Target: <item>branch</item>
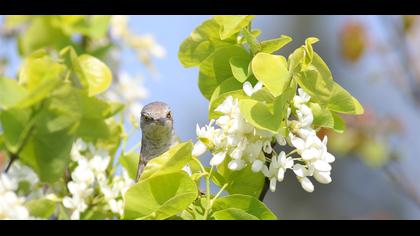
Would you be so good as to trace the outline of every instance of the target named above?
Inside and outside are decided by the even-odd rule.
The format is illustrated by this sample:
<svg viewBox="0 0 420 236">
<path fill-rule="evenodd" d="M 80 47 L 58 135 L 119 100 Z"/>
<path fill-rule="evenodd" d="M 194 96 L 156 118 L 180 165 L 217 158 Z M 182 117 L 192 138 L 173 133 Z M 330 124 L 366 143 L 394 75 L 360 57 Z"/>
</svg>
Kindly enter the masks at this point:
<svg viewBox="0 0 420 236">
<path fill-rule="evenodd" d="M 403 194 L 414 202 L 419 209 L 420 207 L 420 197 L 417 192 L 415 187 L 411 184 L 409 182 L 406 177 L 407 176 L 404 176 L 402 171 L 399 171 L 399 174 L 395 174 L 392 170 L 390 165 L 388 162 L 383 168 L 384 172 L 390 179 L 394 185 L 395 186 L 399 188 Z"/>
</svg>

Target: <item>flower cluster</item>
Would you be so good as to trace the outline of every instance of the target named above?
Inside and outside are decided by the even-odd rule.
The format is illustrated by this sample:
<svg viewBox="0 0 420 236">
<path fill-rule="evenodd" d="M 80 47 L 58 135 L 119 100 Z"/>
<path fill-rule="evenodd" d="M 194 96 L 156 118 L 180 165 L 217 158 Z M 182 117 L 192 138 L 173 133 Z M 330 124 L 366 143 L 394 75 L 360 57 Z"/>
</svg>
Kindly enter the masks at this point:
<svg viewBox="0 0 420 236">
<path fill-rule="evenodd" d="M 146 88 L 142 85 L 143 78 L 139 76 L 134 77 L 127 73 L 123 72 L 119 74 L 118 79 L 110 88 L 105 94 L 106 98 L 115 101 L 123 102 L 127 108 L 125 114 L 132 120 L 136 121 L 131 123 L 138 124 L 137 118 L 141 111 L 142 107 L 139 101 L 144 99 L 148 96 L 148 92 Z"/>
<path fill-rule="evenodd" d="M 115 39 L 121 39 L 124 43 L 133 48 L 137 55 L 140 60 L 146 65 L 150 65 L 152 55 L 158 58 L 163 58 L 166 52 L 165 52 L 164 48 L 157 43 L 152 35 L 148 34 L 142 35 L 137 35 L 130 31 L 128 24 L 129 17 L 124 15 L 116 15 L 111 18 L 111 34 Z"/>
<path fill-rule="evenodd" d="M 25 203 L 30 199 L 39 197 L 41 191 L 37 191 L 32 187 L 38 183 L 38 179 L 35 173 L 29 168 L 25 166 L 20 164 L 19 162 L 15 162 L 10 168 L 8 173 L 0 173 L 0 219 L 11 220 L 18 220 L 37 219 L 29 215 L 29 210 L 25 207 Z M 19 186 L 24 182 L 27 183 L 29 187 L 28 191 L 29 195 L 20 192 Z"/>
<path fill-rule="evenodd" d="M 215 120 L 211 120 L 209 124 L 200 128 L 197 124 L 196 131 L 198 138 L 193 150 L 193 155 L 199 156 L 210 150 L 213 155 L 210 161 L 211 166 L 218 166 L 228 157 L 227 165 L 230 170 L 240 170 L 249 165 L 253 172 L 262 172 L 270 181 L 270 191 L 275 191 L 277 182 L 283 181 L 285 172 L 289 169 L 293 170 L 304 191 L 312 192 L 314 187 L 309 177 L 313 176 L 318 182 L 326 184 L 331 182 L 330 172 L 331 168 L 330 163 L 334 161 L 334 156 L 327 152 L 327 136 L 321 142 L 312 126 L 313 120 L 313 114 L 308 105 L 311 97 L 300 88 L 287 109 L 287 135 L 285 136 L 280 133 L 275 134 L 255 127 L 248 123 L 242 116 L 238 104 L 238 100 L 229 95 L 215 110 L 223 114 Z M 243 91 L 249 96 L 263 87 L 259 82 L 253 87 L 248 81 L 243 84 Z M 281 150 L 278 154 L 274 148 L 276 143 L 281 147 L 287 144 L 295 149 L 287 154 Z M 292 157 L 296 152 L 300 157 Z"/>
<path fill-rule="evenodd" d="M 107 150 L 100 148 L 96 148 L 91 143 L 87 144 L 80 139 L 78 139 L 74 144 L 71 151 L 71 159 L 77 165 L 71 173 L 71 180 L 66 184 L 71 195 L 64 197 L 63 202 L 64 207 L 72 210 L 71 219 L 79 219 L 81 213 L 88 209 L 89 205 L 93 202 L 94 193 L 99 191 L 99 195 L 103 195 L 103 201 L 105 204 L 105 208 L 110 210 L 112 212 L 121 215 L 123 210 L 123 203 L 121 199 L 125 192 L 132 183 L 133 185 L 133 180 L 129 178 L 125 170 L 124 169 L 121 176 L 115 176 L 110 181 L 107 173 L 107 169 L 110 164 L 110 156 Z M 97 195 L 95 198 L 99 198 Z"/>
</svg>

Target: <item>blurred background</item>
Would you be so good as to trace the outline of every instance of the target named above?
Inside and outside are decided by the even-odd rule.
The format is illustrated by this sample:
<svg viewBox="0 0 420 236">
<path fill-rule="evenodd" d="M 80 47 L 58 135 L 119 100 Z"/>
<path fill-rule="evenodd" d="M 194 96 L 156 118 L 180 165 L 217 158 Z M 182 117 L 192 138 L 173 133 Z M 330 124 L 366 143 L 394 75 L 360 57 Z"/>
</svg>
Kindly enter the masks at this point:
<svg viewBox="0 0 420 236">
<path fill-rule="evenodd" d="M 292 37 L 294 41 L 278 52 L 286 56 L 302 44 L 307 37 L 314 36 L 321 40 L 313 47 L 326 62 L 336 80 L 361 102 L 366 111 L 364 115 L 347 120 L 347 128 L 344 134 L 329 133 L 329 150 L 337 157 L 332 173 L 333 183 L 326 185 L 317 184 L 313 193 L 306 193 L 291 174 L 286 176 L 284 181 L 278 185 L 275 193 L 268 192 L 265 202 L 276 214 L 281 219 L 420 219 L 420 141 L 419 136 L 420 130 L 420 27 L 417 16 L 256 16 L 252 26 L 262 30 L 261 40 L 275 38 L 282 34 Z M 177 58 L 179 45 L 199 24 L 212 16 L 159 16 L 131 16 L 127 24 L 132 32 L 142 35 L 156 43 L 153 59 L 149 66 L 139 62 L 139 56 L 129 47 L 123 48 L 116 59 L 120 70 L 138 80 L 141 97 L 140 105 L 157 100 L 167 102 L 172 107 L 177 135 L 183 140 L 195 139 L 195 126 L 207 124 L 208 102 L 201 94 L 197 84 L 198 69 L 184 69 Z M 21 62 L 17 52 L 16 40 L 8 40 L 3 37 L 0 41 L 0 76 L 15 77 Z M 134 145 L 142 138 L 138 129 L 127 145 Z M 0 23 L 4 20 L 5 16 L 0 16 Z"/>
</svg>

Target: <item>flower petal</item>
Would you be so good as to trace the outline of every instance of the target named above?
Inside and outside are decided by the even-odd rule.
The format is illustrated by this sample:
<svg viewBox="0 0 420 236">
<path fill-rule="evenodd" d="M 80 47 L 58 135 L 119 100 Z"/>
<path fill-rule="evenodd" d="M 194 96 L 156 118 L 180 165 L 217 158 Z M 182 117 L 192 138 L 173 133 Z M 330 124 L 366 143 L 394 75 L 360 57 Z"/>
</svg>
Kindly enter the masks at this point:
<svg viewBox="0 0 420 236">
<path fill-rule="evenodd" d="M 332 167 L 331 166 L 328 162 L 322 160 L 318 160 L 313 163 L 314 168 L 319 171 L 331 171 Z"/>
<path fill-rule="evenodd" d="M 252 164 L 251 170 L 254 172 L 258 172 L 262 170 L 263 168 L 263 163 L 264 165 L 263 161 L 259 160 L 255 160 Z"/>
<path fill-rule="evenodd" d="M 219 152 L 215 154 L 210 161 L 210 165 L 215 166 L 216 166 L 222 163 L 224 160 L 226 156 L 226 152 Z"/>
<path fill-rule="evenodd" d="M 318 182 L 323 184 L 327 184 L 331 182 L 332 182 L 331 175 L 330 177 L 330 172 L 321 172 L 315 171 L 314 173 L 314 177 Z"/>
<path fill-rule="evenodd" d="M 310 178 L 305 177 L 304 178 L 300 178 L 299 180 L 303 189 L 308 192 L 313 192 L 314 190 L 314 186 L 310 180 L 308 179 Z"/>
<path fill-rule="evenodd" d="M 276 178 L 271 178 L 270 181 L 270 190 L 271 192 L 275 192 L 276 188 L 277 180 Z"/>
<path fill-rule="evenodd" d="M 200 141 L 197 141 L 194 146 L 192 153 L 192 155 L 197 157 L 203 155 L 207 150 L 207 148 L 205 144 Z"/>
</svg>

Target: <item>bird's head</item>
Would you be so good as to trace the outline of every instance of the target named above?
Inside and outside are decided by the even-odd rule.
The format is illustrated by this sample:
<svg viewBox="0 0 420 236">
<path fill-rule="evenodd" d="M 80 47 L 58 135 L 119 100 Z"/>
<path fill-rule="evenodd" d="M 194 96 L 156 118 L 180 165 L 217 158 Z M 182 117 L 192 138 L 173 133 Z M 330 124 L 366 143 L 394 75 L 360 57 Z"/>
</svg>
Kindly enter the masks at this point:
<svg viewBox="0 0 420 236">
<path fill-rule="evenodd" d="M 162 102 L 152 102 L 143 107 L 141 113 L 141 117 L 140 124 L 142 131 L 142 135 L 150 139 L 159 139 L 171 133 L 173 128 L 173 120 L 172 113 L 169 106 Z"/>
</svg>

